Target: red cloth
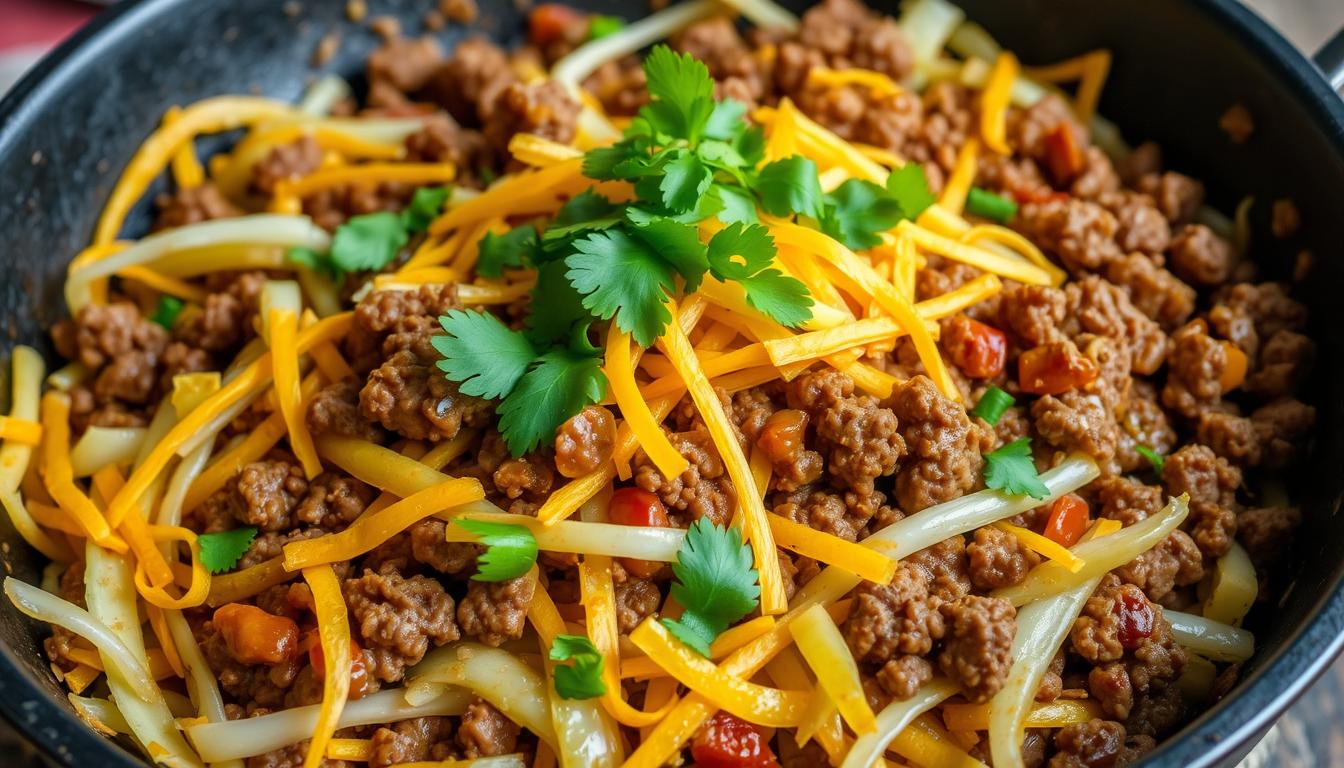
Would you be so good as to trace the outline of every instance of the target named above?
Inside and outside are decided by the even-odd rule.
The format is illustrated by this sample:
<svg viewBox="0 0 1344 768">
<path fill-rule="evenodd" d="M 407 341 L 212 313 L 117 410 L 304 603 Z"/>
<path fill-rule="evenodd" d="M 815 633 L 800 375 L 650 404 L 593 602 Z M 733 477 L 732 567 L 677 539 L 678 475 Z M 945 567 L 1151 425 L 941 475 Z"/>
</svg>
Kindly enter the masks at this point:
<svg viewBox="0 0 1344 768">
<path fill-rule="evenodd" d="M 0 0 L 0 55 L 8 49 L 37 46 L 50 48 L 72 33 L 95 15 L 99 9 L 95 6 L 73 0 Z"/>
</svg>

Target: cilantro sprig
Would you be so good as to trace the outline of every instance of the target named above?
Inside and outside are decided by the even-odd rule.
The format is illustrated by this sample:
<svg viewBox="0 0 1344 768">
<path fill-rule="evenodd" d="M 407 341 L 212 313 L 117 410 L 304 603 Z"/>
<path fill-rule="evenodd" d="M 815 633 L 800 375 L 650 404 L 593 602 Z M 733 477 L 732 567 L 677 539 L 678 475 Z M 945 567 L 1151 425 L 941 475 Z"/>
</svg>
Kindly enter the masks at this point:
<svg viewBox="0 0 1344 768">
<path fill-rule="evenodd" d="M 688 529 L 685 540 L 672 567 L 676 580 L 671 587 L 671 594 L 685 609 L 680 619 L 664 618 L 660 620 L 674 636 L 705 657 L 710 655 L 709 646 L 717 636 L 756 607 L 760 589 L 750 547 L 744 543 L 738 529 L 720 527 L 702 517 Z"/>
<path fill-rule="evenodd" d="M 985 455 L 986 464 L 984 476 L 986 487 L 993 489 L 997 489 L 1013 495 L 1026 495 L 1038 499 L 1047 498 L 1050 494 L 1049 488 L 1040 480 L 1032 456 L 1030 445 L 1032 439 L 1023 437 Z"/>
<path fill-rule="evenodd" d="M 1164 469 L 1165 457 L 1154 449 L 1144 444 L 1135 445 L 1135 451 L 1149 462 L 1153 469 L 1156 476 L 1160 478 Z"/>
<path fill-rule="evenodd" d="M 590 699 L 603 695 L 607 690 L 602 678 L 604 660 L 589 638 L 579 635 L 557 635 L 548 654 L 551 661 L 571 661 L 569 665 L 557 664 L 554 668 L 554 685 L 557 693 L 564 699 Z"/>
<path fill-rule="evenodd" d="M 477 558 L 478 571 L 470 578 L 475 581 L 492 582 L 505 581 L 523 575 L 531 569 L 536 560 L 538 549 L 536 539 L 529 530 L 522 526 L 461 518 L 455 518 L 453 523 L 475 536 L 478 542 L 488 549 Z"/>
<path fill-rule="evenodd" d="M 347 274 L 364 271 L 379 271 L 395 260 L 399 252 L 409 241 L 411 235 L 424 232 L 432 220 L 437 217 L 448 197 L 450 191 L 445 187 L 416 189 L 409 204 L 399 213 L 384 211 L 353 216 L 335 230 L 329 252 L 321 253 L 305 247 L 290 248 L 285 256 L 292 263 L 319 272 L 338 282 Z"/>
<path fill-rule="evenodd" d="M 201 562 L 211 574 L 219 574 L 233 569 L 242 556 L 247 551 L 257 534 L 257 527 L 248 526 L 221 532 L 203 534 L 198 537 Z"/>
</svg>

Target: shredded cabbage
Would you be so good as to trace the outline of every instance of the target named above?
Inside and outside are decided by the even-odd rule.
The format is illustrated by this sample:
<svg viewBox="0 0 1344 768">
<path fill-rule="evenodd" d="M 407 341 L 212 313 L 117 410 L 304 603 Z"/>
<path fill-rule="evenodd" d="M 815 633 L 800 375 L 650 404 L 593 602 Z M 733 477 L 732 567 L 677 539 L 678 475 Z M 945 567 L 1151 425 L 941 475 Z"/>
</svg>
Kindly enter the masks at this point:
<svg viewBox="0 0 1344 768">
<path fill-rule="evenodd" d="M 1253 655 L 1255 650 L 1254 636 L 1250 632 L 1200 616 L 1164 609 L 1163 614 L 1170 624 L 1173 637 L 1188 650 L 1215 661 L 1232 662 L 1245 661 Z"/>
<path fill-rule="evenodd" d="M 717 5 L 710 0 L 693 0 L 674 5 L 633 22 L 612 34 L 586 43 L 556 62 L 551 69 L 551 78 L 577 91 L 582 82 L 603 64 L 640 50 L 695 22 L 712 15 L 717 11 Z"/>
<path fill-rule="evenodd" d="M 674 563 L 685 536 L 685 529 L 669 528 L 636 527 L 605 523 L 562 520 L 549 526 L 530 516 L 490 512 L 469 511 L 461 513 L 460 517 L 497 523 L 518 525 L 529 529 L 537 540 L 539 549 L 546 551 L 613 556 Z M 472 542 L 477 538 L 458 526 L 448 525 L 446 537 L 449 542 Z"/>
<path fill-rule="evenodd" d="M 879 764 L 888 744 L 894 739 L 922 713 L 929 710 L 960 690 L 955 684 L 943 678 L 926 684 L 909 699 L 893 701 L 877 716 L 877 731 L 857 738 L 840 768 L 864 768 Z"/>
<path fill-rule="evenodd" d="M 104 466 L 126 464 L 137 456 L 145 437 L 146 429 L 142 427 L 109 427 L 89 426 L 70 452 L 70 460 L 75 477 L 87 477 Z"/>
<path fill-rule="evenodd" d="M 557 744 L 545 681 L 542 676 L 512 653 L 473 642 L 459 642 L 430 652 L 406 674 L 405 701 L 413 707 L 440 696 L 449 685 L 471 691 L 485 699 L 511 720 L 526 728 L 555 749 Z"/>
<path fill-rule="evenodd" d="M 328 73 L 322 77 L 310 87 L 297 107 L 302 114 L 318 117 L 328 115 L 336 104 L 352 96 L 352 91 L 348 83 L 338 75 Z"/>
<path fill-rule="evenodd" d="M 903 4 L 901 15 L 898 22 L 911 47 L 917 66 L 933 61 L 940 54 L 945 45 L 965 19 L 965 11 L 945 0 L 913 0 Z"/>
</svg>

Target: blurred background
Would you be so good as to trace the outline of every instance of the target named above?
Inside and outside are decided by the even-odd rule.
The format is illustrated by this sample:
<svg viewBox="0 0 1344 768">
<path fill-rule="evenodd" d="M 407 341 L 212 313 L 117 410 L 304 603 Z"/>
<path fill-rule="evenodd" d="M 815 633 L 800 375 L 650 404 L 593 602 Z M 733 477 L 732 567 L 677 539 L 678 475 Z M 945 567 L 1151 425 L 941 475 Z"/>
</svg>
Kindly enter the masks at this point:
<svg viewBox="0 0 1344 768">
<path fill-rule="evenodd" d="M 1344 730 L 1338 726 L 1344 719 L 1344 661 L 1339 662 L 1282 719 L 1243 764 L 1242 768 L 1313 768 L 1317 766 L 1344 766 Z M 112 2 L 83 2 L 79 0 L 0 0 L 0 96 L 43 54 L 96 15 L 102 6 Z M 1337 30 L 1344 26 L 1344 0 L 1243 0 L 1305 52 L 1312 53 Z M 0 764 L 41 766 L 35 756 L 19 745 L 11 752 L 9 744 L 17 740 L 0 722 L 0 748 L 6 756 Z M 227 0 L 199 0 L 205 2 L 221 2 Z"/>
</svg>

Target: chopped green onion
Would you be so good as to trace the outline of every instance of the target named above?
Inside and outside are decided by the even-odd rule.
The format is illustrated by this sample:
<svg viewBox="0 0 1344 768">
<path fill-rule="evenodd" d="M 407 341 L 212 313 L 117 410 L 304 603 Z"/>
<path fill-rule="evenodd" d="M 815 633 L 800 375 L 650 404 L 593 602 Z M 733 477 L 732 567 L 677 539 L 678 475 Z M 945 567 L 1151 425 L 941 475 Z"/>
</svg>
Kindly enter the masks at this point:
<svg viewBox="0 0 1344 768">
<path fill-rule="evenodd" d="M 626 26 L 625 20 L 619 17 L 606 15 L 595 15 L 590 19 L 588 31 L 588 40 L 594 40 L 606 37 L 620 30 Z"/>
<path fill-rule="evenodd" d="M 969 192 L 966 203 L 966 208 L 969 213 L 1004 224 L 1011 220 L 1016 215 L 1018 207 L 1016 203 L 1009 199 L 977 187 L 972 187 Z"/>
<path fill-rule="evenodd" d="M 176 319 L 184 307 L 184 302 L 176 297 L 166 295 L 162 295 L 150 320 L 168 330 L 172 329 Z"/>
<path fill-rule="evenodd" d="M 1146 445 L 1139 444 L 1135 446 L 1135 451 L 1149 461 L 1153 468 L 1156 475 L 1160 478 L 1162 474 L 1165 461 L 1165 457 L 1158 453 L 1153 449 Z"/>
<path fill-rule="evenodd" d="M 1015 403 L 1015 399 L 1002 389 L 991 385 L 982 396 L 972 411 L 972 415 L 979 417 L 987 422 L 992 426 L 996 425 L 1006 410 Z"/>
</svg>

